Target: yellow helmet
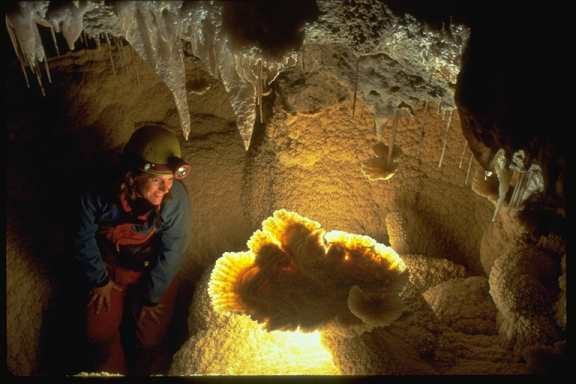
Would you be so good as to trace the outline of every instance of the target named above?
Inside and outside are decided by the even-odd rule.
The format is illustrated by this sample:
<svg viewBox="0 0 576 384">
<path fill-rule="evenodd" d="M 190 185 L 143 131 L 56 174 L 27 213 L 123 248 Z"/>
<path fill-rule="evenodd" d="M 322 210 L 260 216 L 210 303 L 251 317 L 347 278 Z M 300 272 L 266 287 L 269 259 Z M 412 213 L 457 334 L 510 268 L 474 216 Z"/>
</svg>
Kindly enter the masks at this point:
<svg viewBox="0 0 576 384">
<path fill-rule="evenodd" d="M 136 130 L 132 135 L 124 147 L 124 155 L 129 167 L 151 174 L 173 174 L 176 179 L 183 179 L 188 175 L 191 168 L 190 164 L 185 161 L 181 158 L 181 148 L 177 136 L 171 131 L 159 125 L 145 125 Z"/>
</svg>

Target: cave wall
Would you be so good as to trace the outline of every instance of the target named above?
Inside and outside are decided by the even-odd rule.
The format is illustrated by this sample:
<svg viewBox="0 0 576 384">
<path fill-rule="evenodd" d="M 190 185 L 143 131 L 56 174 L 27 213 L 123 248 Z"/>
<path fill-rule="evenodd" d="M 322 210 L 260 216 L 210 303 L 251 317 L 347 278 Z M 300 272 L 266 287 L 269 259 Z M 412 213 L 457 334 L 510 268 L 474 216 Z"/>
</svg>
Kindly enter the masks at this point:
<svg viewBox="0 0 576 384">
<path fill-rule="evenodd" d="M 404 153 L 398 173 L 391 181 L 369 182 L 361 172 L 360 163 L 373 155 L 371 146 L 377 142 L 373 116 L 362 100 L 358 98 L 354 119 L 351 113 L 353 90 L 351 82 L 337 77 L 338 72 L 352 69 L 350 56 L 342 46 L 309 48 L 322 64 L 304 71 L 296 67 L 282 75 L 265 104 L 266 124 L 256 126 L 253 148 L 245 152 L 221 83 L 210 77 L 193 56 L 186 59 L 187 80 L 190 88 L 189 102 L 194 129 L 188 142 L 183 142 L 184 156 L 194 167 L 186 182 L 192 202 L 194 222 L 192 244 L 181 273 L 193 286 L 194 275 L 225 251 L 243 249 L 249 236 L 275 209 L 288 208 L 319 221 L 326 227 L 370 235 L 380 241 L 387 241 L 386 214 L 401 207 L 417 212 L 419 223 L 413 227 L 421 240 L 418 252 L 453 260 L 468 267 L 471 274 L 480 274 L 478 244 L 490 211 L 490 204 L 476 195 L 464 184 L 465 170 L 457 167 L 462 139 L 456 126 L 451 128 L 448 149 L 443 168 L 438 169 L 436 163 L 440 154 L 442 123 L 434 105 L 418 110 L 414 119 L 402 119 L 397 134 L 397 141 Z M 36 88 L 26 89 L 15 64 L 6 86 L 13 96 L 8 101 L 7 127 L 9 136 L 8 163 L 8 224 L 13 234 L 8 240 L 8 296 L 12 298 L 6 312 L 10 325 L 20 316 L 27 316 L 28 327 L 8 327 L 9 365 L 17 374 L 31 374 L 40 367 L 28 352 L 12 350 L 16 345 L 33 345 L 36 338 L 26 329 L 38 329 L 44 318 L 38 314 L 48 300 L 66 313 L 66 292 L 78 282 L 70 252 L 70 232 L 74 217 L 74 197 L 85 178 L 118 151 L 138 124 L 147 121 L 161 121 L 177 129 L 178 117 L 171 94 L 149 68 L 126 46 L 112 48 L 116 74 L 112 73 L 109 52 L 93 48 L 70 53 L 50 62 L 54 84 L 47 86 L 47 97 L 40 96 Z M 42 299 L 28 303 L 31 308 L 11 304 L 21 301 L 16 287 L 18 279 L 27 279 L 47 288 L 33 290 Z M 25 262 L 50 271 L 43 274 L 25 272 L 19 265 Z M 16 246 L 26 234 L 33 238 L 22 247 Z M 27 169 L 41 163 L 41 172 L 31 174 Z M 66 330 L 55 322 L 46 327 L 57 327 L 61 334 Z"/>
</svg>

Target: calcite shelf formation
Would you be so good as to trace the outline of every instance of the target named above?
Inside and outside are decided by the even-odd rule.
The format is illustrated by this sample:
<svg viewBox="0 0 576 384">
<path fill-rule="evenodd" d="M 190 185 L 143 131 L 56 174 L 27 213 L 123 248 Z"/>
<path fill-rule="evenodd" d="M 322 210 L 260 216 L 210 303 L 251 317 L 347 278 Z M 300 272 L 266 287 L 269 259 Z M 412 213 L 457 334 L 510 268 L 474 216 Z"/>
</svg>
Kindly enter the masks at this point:
<svg viewBox="0 0 576 384">
<path fill-rule="evenodd" d="M 402 314 L 403 306 L 399 295 L 408 279 L 406 265 L 393 249 L 377 242 L 369 237 L 338 231 L 325 232 L 319 223 L 293 212 L 281 209 L 262 222 L 262 230 L 257 230 L 248 241 L 248 252 L 226 252 L 217 260 L 209 281 L 208 291 L 215 311 L 246 314 L 255 320 L 265 325 L 268 330 L 318 330 L 327 326 L 348 327 L 363 331 L 390 324 Z"/>
</svg>

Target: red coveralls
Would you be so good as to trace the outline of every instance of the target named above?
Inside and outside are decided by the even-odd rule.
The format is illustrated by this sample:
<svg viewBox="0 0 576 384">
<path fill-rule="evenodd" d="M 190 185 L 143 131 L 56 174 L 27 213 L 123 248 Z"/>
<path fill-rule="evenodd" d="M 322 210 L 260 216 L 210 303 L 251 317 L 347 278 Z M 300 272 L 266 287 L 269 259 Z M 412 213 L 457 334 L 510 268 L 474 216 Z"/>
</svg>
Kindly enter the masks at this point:
<svg viewBox="0 0 576 384">
<path fill-rule="evenodd" d="M 131 230 L 132 223 L 124 223 L 112 228 L 107 228 L 102 231 L 103 236 L 99 241 L 103 257 L 106 263 L 110 279 L 121 288 L 112 290 L 110 307 L 106 310 L 102 309 L 98 315 L 96 311 L 96 302 L 86 306 L 86 335 L 95 352 L 93 369 L 102 372 L 128 374 L 127 361 L 123 344 L 123 335 L 120 327 L 126 323 L 136 340 L 135 352 L 142 357 L 159 345 L 164 339 L 172 317 L 177 291 L 176 281 L 172 282 L 159 303 L 163 307 L 162 316 L 157 324 L 152 318 L 145 318 L 139 323 L 138 319 L 142 305 L 141 284 L 150 264 L 149 260 L 137 268 L 127 267 L 117 262 L 119 255 L 129 253 L 124 251 L 129 250 L 137 255 L 147 252 L 154 253 L 155 227 L 147 233 L 138 233 Z M 145 357 L 134 363 L 136 369 L 148 368 L 139 366 L 145 363 Z M 139 217 L 140 220 L 146 220 L 149 213 Z M 123 203 L 124 209 L 131 209 Z"/>
</svg>

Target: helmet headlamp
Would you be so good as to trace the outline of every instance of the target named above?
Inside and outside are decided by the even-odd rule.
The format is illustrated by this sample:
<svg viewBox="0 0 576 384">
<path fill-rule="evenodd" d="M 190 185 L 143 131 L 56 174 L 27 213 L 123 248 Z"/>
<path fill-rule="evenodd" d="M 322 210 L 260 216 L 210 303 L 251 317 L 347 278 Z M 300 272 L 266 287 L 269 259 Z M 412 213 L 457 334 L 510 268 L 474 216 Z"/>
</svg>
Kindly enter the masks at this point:
<svg viewBox="0 0 576 384">
<path fill-rule="evenodd" d="M 191 169 L 191 165 L 181 159 L 177 158 L 172 158 L 169 164 L 157 164 L 150 162 L 146 162 L 139 167 L 143 171 L 147 173 L 154 174 L 173 174 L 175 179 L 180 180 L 186 178 L 189 174 Z"/>
<path fill-rule="evenodd" d="M 189 175 L 191 168 L 190 164 L 184 163 L 180 165 L 174 170 L 174 178 L 180 180 L 185 178 Z"/>
</svg>

